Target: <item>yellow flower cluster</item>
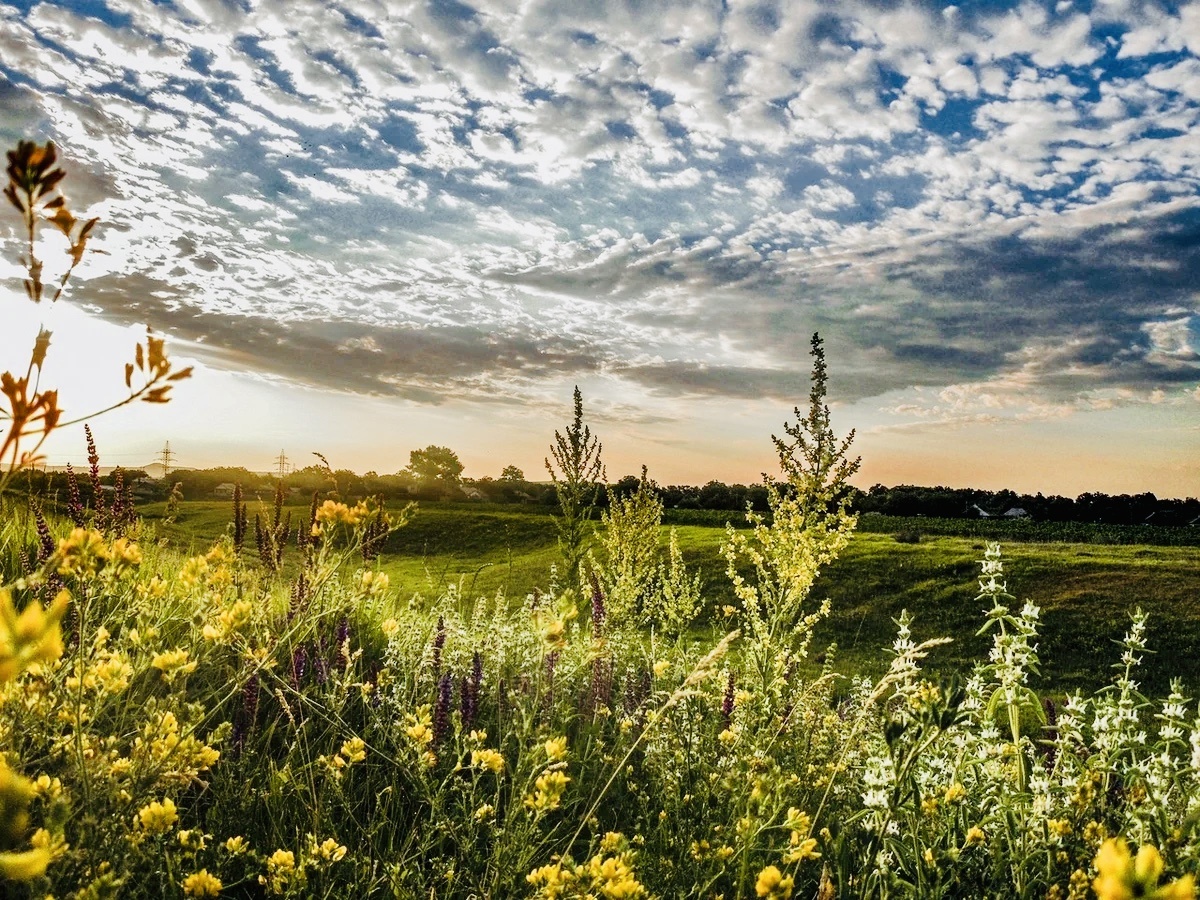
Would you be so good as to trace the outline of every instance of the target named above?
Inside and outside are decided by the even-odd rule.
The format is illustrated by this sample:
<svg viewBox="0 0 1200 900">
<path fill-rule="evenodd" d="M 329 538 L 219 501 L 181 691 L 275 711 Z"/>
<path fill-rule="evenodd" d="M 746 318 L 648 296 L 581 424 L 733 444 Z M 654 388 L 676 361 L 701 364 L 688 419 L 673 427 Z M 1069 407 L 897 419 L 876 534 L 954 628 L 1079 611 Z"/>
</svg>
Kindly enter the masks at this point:
<svg viewBox="0 0 1200 900">
<path fill-rule="evenodd" d="M 1164 868 L 1164 862 L 1158 850 L 1153 845 L 1143 845 L 1134 858 L 1126 842 L 1120 838 L 1110 838 L 1102 844 L 1095 858 L 1095 864 L 1098 874 L 1092 885 L 1099 900 L 1132 900 L 1139 897 L 1148 900 L 1192 900 L 1195 896 L 1195 878 L 1190 874 L 1166 885 L 1158 884 Z"/>
<path fill-rule="evenodd" d="M 821 854 L 816 851 L 817 839 L 808 836 L 811 830 L 811 820 L 807 813 L 794 807 L 789 809 L 785 825 L 790 829 L 789 848 L 783 855 L 783 863 L 788 864 L 819 858 Z"/>
<path fill-rule="evenodd" d="M 182 887 L 185 896 L 199 898 L 217 898 L 223 888 L 223 884 L 220 879 L 212 875 L 205 868 L 188 876 L 184 879 Z"/>
<path fill-rule="evenodd" d="M 31 601 L 18 615 L 10 591 L 0 587 L 0 683 L 10 681 L 33 664 L 56 661 L 63 652 L 60 623 L 69 603 L 68 591 L 60 591 L 48 609 L 39 603 Z"/>
<path fill-rule="evenodd" d="M 536 869 L 527 876 L 527 882 L 535 888 L 535 896 L 547 900 L 558 900 L 562 898 L 602 898 L 606 900 L 634 900 L 648 896 L 645 887 L 637 880 L 633 865 L 633 853 L 627 850 L 628 843 L 620 833 L 609 833 L 602 842 L 602 848 L 608 844 L 608 850 L 595 855 L 582 865 L 576 865 L 568 858 Z"/>
<path fill-rule="evenodd" d="M 334 838 L 328 838 L 319 844 L 310 836 L 311 843 L 310 852 L 311 857 L 323 864 L 330 864 L 342 860 L 348 851 L 346 846 L 342 845 Z"/>
<path fill-rule="evenodd" d="M 432 719 L 429 705 L 424 705 L 417 710 L 416 714 L 406 714 L 405 734 L 419 748 L 424 748 L 433 741 Z"/>
<path fill-rule="evenodd" d="M 151 666 L 161 671 L 168 682 L 174 681 L 177 676 L 190 674 L 197 669 L 197 662 L 190 659 L 189 650 L 177 648 L 172 650 L 164 651 L 157 654 L 151 659 Z"/>
<path fill-rule="evenodd" d="M 498 774 L 502 772 L 505 766 L 505 761 L 503 755 L 497 750 L 485 748 L 471 751 L 471 763 L 472 767 L 479 767 L 488 769 L 494 773 Z"/>
<path fill-rule="evenodd" d="M 365 742 L 358 736 L 349 739 L 343 743 L 338 753 L 331 758 L 320 756 L 318 761 L 323 763 L 328 767 L 335 778 L 340 778 L 343 771 L 354 764 L 364 761 L 367 755 Z"/>
<path fill-rule="evenodd" d="M 220 753 L 191 734 L 181 735 L 179 722 L 174 713 L 168 711 L 158 715 L 144 727 L 141 735 L 136 739 L 130 757 L 157 771 L 159 783 L 189 784 L 198 778 L 200 773 L 209 769 L 218 761 Z"/>
<path fill-rule="evenodd" d="M 241 630 L 251 622 L 253 607 L 248 599 L 235 600 L 229 607 L 219 607 L 210 621 L 204 625 L 202 632 L 204 639 L 211 641 L 220 641 Z"/>
<path fill-rule="evenodd" d="M 558 808 L 567 784 L 572 780 L 562 772 L 557 770 L 546 772 L 538 776 L 535 782 L 535 791 L 524 799 L 524 805 L 536 814 L 540 814 Z"/>
<path fill-rule="evenodd" d="M 265 875 L 260 875 L 258 880 L 261 885 L 265 886 L 269 894 L 279 895 L 287 892 L 290 888 L 302 886 L 305 880 L 303 869 L 297 867 L 295 855 L 292 851 L 277 849 L 267 860 L 266 866 L 267 870 Z"/>
<path fill-rule="evenodd" d="M 362 572 L 359 578 L 358 590 L 365 596 L 371 598 L 377 598 L 383 596 L 387 591 L 390 585 L 388 574 L 381 572 L 373 572 L 368 570 Z"/>
<path fill-rule="evenodd" d="M 148 834 L 159 834 L 170 830 L 178 822 L 177 807 L 169 797 L 161 801 L 154 801 L 139 810 L 135 817 L 135 826 L 139 826 L 142 831 Z"/>
<path fill-rule="evenodd" d="M 794 886 L 794 879 L 790 876 L 784 876 L 777 866 L 771 865 L 764 868 L 758 875 L 755 886 L 756 895 L 767 900 L 787 900 L 791 897 Z"/>
</svg>

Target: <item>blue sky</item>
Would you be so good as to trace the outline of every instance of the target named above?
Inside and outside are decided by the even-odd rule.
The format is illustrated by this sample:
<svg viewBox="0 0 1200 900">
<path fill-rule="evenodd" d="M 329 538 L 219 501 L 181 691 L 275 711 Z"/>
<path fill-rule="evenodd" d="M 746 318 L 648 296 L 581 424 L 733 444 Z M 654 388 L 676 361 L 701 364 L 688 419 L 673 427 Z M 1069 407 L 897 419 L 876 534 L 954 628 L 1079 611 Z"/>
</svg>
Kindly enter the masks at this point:
<svg viewBox="0 0 1200 900">
<path fill-rule="evenodd" d="M 1165 495 L 1200 494 L 1200 201 L 1197 196 L 1200 6 L 1134 2 L 968 3 L 367 2 L 92 1 L 0 4 L 0 139 L 54 138 L 68 158 L 68 198 L 104 220 L 89 264 L 61 316 L 62 382 L 85 381 L 75 408 L 86 409 L 97 379 L 80 367 L 87 336 L 151 324 L 201 370 L 166 413 L 115 415 L 96 430 L 117 457 L 150 457 L 166 438 L 193 465 L 232 461 L 265 468 L 282 445 L 297 460 L 318 449 L 351 468 L 396 471 L 418 445 L 451 444 L 478 477 L 514 461 L 533 477 L 579 383 L 616 476 L 647 462 L 659 481 L 752 480 L 771 465 L 769 436 L 806 395 L 808 335 L 817 330 L 827 339 L 836 426 L 858 429 L 866 481 L 945 483 L 1067 492 L 1153 490 Z M 4 242 L 5 290 L 17 305 L 16 243 Z M 70 439 L 50 456 L 75 456 Z"/>
</svg>

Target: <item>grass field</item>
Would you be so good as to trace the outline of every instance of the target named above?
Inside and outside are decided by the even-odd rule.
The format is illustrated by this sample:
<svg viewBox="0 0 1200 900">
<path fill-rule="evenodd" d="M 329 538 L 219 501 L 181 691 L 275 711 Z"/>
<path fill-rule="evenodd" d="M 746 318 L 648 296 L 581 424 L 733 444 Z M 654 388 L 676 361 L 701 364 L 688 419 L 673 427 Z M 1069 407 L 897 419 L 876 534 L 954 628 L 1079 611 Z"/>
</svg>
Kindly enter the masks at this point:
<svg viewBox="0 0 1200 900">
<path fill-rule="evenodd" d="M 1140 605 L 1149 615 L 1150 656 L 1142 672 L 1146 691 L 1165 693 L 1173 676 L 1200 690 L 1200 556 L 1193 547 L 1016 541 L 1004 545 L 1006 576 L 1017 606 L 1029 599 L 1042 608 L 1040 689 L 1059 692 L 1079 688 L 1094 689 L 1108 682 L 1117 655 L 1115 643 L 1129 626 L 1129 612 Z M 990 636 L 976 637 L 984 609 L 975 600 L 982 542 L 972 537 L 926 536 L 917 544 L 900 543 L 890 534 L 859 531 L 838 560 L 818 579 L 813 598 L 832 600 L 832 614 L 817 630 L 816 650 L 836 642 L 841 670 L 878 676 L 888 664 L 880 649 L 892 643 L 895 619 L 907 608 L 919 639 L 947 635 L 954 642 L 933 652 L 930 666 L 943 672 L 959 672 L 986 654 Z M 454 584 L 466 599 L 501 592 L 513 599 L 545 586 L 558 555 L 550 513 L 542 508 L 471 504 L 427 504 L 418 508 L 407 525 L 390 536 L 379 561 L 401 601 L 418 596 L 429 602 Z M 720 549 L 726 535 L 719 516 L 706 511 L 703 517 L 680 515 L 680 519 L 713 523 L 675 525 L 687 563 L 703 575 L 710 627 L 721 627 L 718 610 L 733 599 Z M 230 527 L 230 504 L 219 502 L 184 502 L 176 523 L 163 523 L 161 504 L 145 507 L 143 514 L 169 542 L 183 550 L 201 551 Z M 306 506 L 289 507 L 294 523 L 308 515 Z M 253 545 L 253 502 L 247 548 Z M 913 520 L 895 520 L 899 528 Z"/>
</svg>

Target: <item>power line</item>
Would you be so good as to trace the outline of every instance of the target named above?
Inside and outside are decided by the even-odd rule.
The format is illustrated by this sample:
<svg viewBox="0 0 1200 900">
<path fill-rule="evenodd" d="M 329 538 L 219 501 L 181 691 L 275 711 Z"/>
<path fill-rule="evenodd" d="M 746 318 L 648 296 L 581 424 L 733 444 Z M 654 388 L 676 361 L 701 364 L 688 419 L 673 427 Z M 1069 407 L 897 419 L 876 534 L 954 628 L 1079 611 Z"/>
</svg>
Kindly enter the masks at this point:
<svg viewBox="0 0 1200 900">
<path fill-rule="evenodd" d="M 282 449 L 276 461 L 278 477 L 281 479 L 289 472 L 289 466 L 287 458 L 283 450 Z"/>
<path fill-rule="evenodd" d="M 165 472 L 170 471 L 172 462 L 175 455 L 172 450 L 171 452 L 169 441 L 165 443 L 160 455 L 161 462 Z"/>
</svg>

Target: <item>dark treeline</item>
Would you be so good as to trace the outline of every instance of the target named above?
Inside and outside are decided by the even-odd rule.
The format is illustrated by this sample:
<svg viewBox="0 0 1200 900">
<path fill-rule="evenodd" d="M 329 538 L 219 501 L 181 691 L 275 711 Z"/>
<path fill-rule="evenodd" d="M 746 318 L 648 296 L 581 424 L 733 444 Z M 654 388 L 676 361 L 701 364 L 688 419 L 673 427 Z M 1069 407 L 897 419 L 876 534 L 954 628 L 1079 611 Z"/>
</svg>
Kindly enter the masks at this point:
<svg viewBox="0 0 1200 900">
<path fill-rule="evenodd" d="M 1110 495 L 1092 491 L 1073 498 L 1056 495 L 1020 494 L 1013 491 L 903 485 L 889 487 L 877 484 L 865 491 L 854 489 L 852 504 L 855 511 L 900 517 L 957 518 L 1028 518 L 1036 521 L 1169 526 L 1200 525 L 1200 499 L 1179 499 L 1159 498 L 1152 493 Z M 407 470 L 384 476 L 371 471 L 361 475 L 346 469 L 330 470 L 314 465 L 286 474 L 283 479 L 296 503 L 307 502 L 314 491 L 348 500 L 380 495 L 386 500 L 471 500 L 495 503 L 512 503 L 553 507 L 557 501 L 551 483 L 526 481 L 515 468 L 506 477 L 428 481 Z M 174 470 L 166 478 L 153 482 L 141 470 L 127 470 L 121 475 L 139 501 L 164 500 L 177 483 L 185 500 L 221 499 L 235 483 L 249 496 L 269 500 L 278 478 L 238 467 Z M 704 485 L 656 485 L 666 509 L 693 510 L 767 511 L 767 490 L 762 484 L 742 485 L 711 481 Z M 67 474 L 32 472 L 21 475 L 20 482 L 37 493 L 67 497 Z M 609 486 L 618 497 L 637 490 L 640 478 L 629 474 Z M 77 473 L 79 487 L 85 501 L 91 496 L 87 471 Z M 116 475 L 110 473 L 101 477 L 102 484 L 111 485 Z M 606 492 L 600 491 L 597 506 L 607 505 Z"/>
</svg>

